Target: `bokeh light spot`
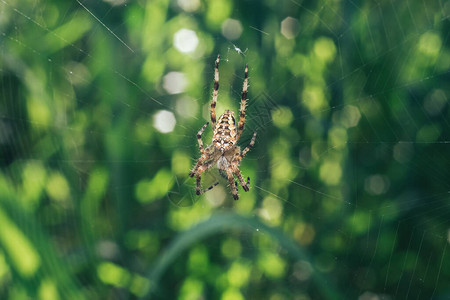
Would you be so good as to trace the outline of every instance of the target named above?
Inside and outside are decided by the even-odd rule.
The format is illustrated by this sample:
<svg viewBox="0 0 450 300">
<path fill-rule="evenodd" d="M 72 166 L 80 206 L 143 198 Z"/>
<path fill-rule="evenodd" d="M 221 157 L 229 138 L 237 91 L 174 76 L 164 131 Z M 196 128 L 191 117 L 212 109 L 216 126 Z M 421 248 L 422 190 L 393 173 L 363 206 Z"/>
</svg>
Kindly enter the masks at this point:
<svg viewBox="0 0 450 300">
<path fill-rule="evenodd" d="M 314 52 L 317 57 L 321 60 L 325 62 L 329 62 L 333 60 L 336 54 L 336 47 L 333 41 L 329 38 L 324 37 L 320 37 L 315 41 L 314 46 Z"/>
<path fill-rule="evenodd" d="M 314 239 L 316 234 L 315 231 L 314 227 L 312 225 L 301 222 L 295 225 L 294 230 L 294 237 L 299 243 L 300 244 L 305 246 L 311 244 Z"/>
<path fill-rule="evenodd" d="M 59 173 L 55 173 L 51 175 L 50 175 L 46 186 L 46 190 L 50 197 L 56 200 L 61 201 L 65 200 L 68 198 L 70 191 L 69 186 L 66 179 Z"/>
<path fill-rule="evenodd" d="M 222 185 L 218 185 L 214 187 L 210 192 L 206 193 L 205 197 L 208 202 L 211 206 L 212 207 L 217 207 L 221 206 L 224 202 L 226 198 L 226 194 L 227 195 Z"/>
<path fill-rule="evenodd" d="M 190 53 L 194 51 L 197 47 L 199 40 L 196 33 L 192 30 L 187 29 L 183 28 L 176 32 L 174 36 L 174 40 L 173 40 L 175 48 L 182 53 Z"/>
<path fill-rule="evenodd" d="M 227 19 L 232 11 L 233 2 L 224 0 L 216 0 L 214 1 L 208 1 L 207 3 L 207 7 L 206 18 L 209 25 L 215 27 L 219 27 L 222 22 Z"/>
<path fill-rule="evenodd" d="M 416 141 L 419 143 L 431 143 L 436 142 L 439 137 L 441 134 L 441 128 L 436 124 L 437 125 L 430 124 L 432 125 L 425 125 L 421 127 L 417 133 L 416 137 Z"/>
<path fill-rule="evenodd" d="M 418 44 L 419 51 L 428 56 L 434 58 L 439 54 L 442 43 L 441 38 L 435 33 L 431 32 L 427 32 L 423 34 L 422 34 L 419 40 L 419 46 Z"/>
<path fill-rule="evenodd" d="M 445 93 L 442 89 L 436 89 L 425 98 L 424 103 L 424 107 L 427 112 L 432 116 L 435 116 L 441 113 L 446 104 L 447 104 L 448 100 Z"/>
<path fill-rule="evenodd" d="M 313 114 L 318 115 L 327 107 L 327 105 L 323 89 L 321 87 L 317 86 L 306 86 L 303 91 L 302 94 L 302 102 Z"/>
<path fill-rule="evenodd" d="M 183 283 L 182 288 L 181 286 L 180 294 L 178 299 L 183 299 L 187 300 L 192 299 L 203 299 L 202 295 L 204 287 L 204 283 L 201 281 L 197 279 L 190 277 L 188 277 Z"/>
<path fill-rule="evenodd" d="M 197 11 L 200 7 L 200 0 L 177 0 L 177 3 L 180 8 L 187 12 L 193 12 Z"/>
<path fill-rule="evenodd" d="M 370 224 L 370 213 L 365 211 L 357 211 L 349 218 L 347 218 L 348 225 L 352 230 L 354 232 L 359 235 L 361 234 L 365 234 L 367 231 L 367 229 Z"/>
<path fill-rule="evenodd" d="M 170 94 L 176 94 L 184 92 L 185 89 L 187 85 L 187 80 L 184 74 L 185 73 L 177 72 L 170 72 L 164 76 L 163 81 L 163 88 Z"/>
<path fill-rule="evenodd" d="M 365 190 L 369 193 L 373 195 L 381 195 L 387 192 L 389 188 L 390 184 L 390 183 L 389 179 L 385 176 L 378 174 L 370 176 L 365 180 Z"/>
<path fill-rule="evenodd" d="M 293 273 L 294 277 L 300 281 L 304 281 L 309 280 L 313 272 L 313 269 L 311 265 L 308 261 L 302 260 L 294 264 L 294 269 Z"/>
<path fill-rule="evenodd" d="M 181 97 L 177 99 L 175 108 L 178 115 L 183 118 L 191 118 L 195 116 L 197 112 L 198 108 L 198 102 L 194 99 L 190 97 L 184 96 L 186 97 Z"/>
<path fill-rule="evenodd" d="M 232 19 L 226 19 L 222 24 L 222 35 L 228 39 L 231 40 L 235 40 L 239 38 L 241 36 L 243 29 L 240 21 Z"/>
<path fill-rule="evenodd" d="M 335 121 L 346 128 L 349 128 L 357 126 L 361 118 L 361 114 L 359 110 L 356 106 L 351 105 L 347 105 L 340 111 L 334 113 L 333 116 L 333 120 Z"/>
<path fill-rule="evenodd" d="M 340 182 L 342 174 L 342 169 L 338 162 L 332 161 L 326 161 L 321 165 L 320 170 L 320 177 L 326 184 L 331 185 L 336 185 Z"/>
<path fill-rule="evenodd" d="M 222 244 L 221 250 L 223 255 L 228 258 L 232 259 L 237 257 L 241 254 L 242 248 L 241 244 L 238 240 L 231 238 L 227 238 Z"/>
<path fill-rule="evenodd" d="M 185 174 L 187 170 L 191 168 L 191 161 L 190 156 L 185 153 L 186 152 L 178 151 L 178 150 L 173 153 L 172 160 L 172 171 L 176 174 Z"/>
<path fill-rule="evenodd" d="M 280 278 L 284 274 L 286 267 L 286 263 L 278 254 L 270 252 L 266 252 L 261 255 L 261 256 L 258 261 L 259 266 L 269 278 Z"/>
<path fill-rule="evenodd" d="M 125 269 L 112 263 L 108 262 L 104 262 L 99 264 L 97 270 L 98 278 L 105 283 L 113 285 L 119 287 L 126 287 L 130 279 L 130 273 Z"/>
<path fill-rule="evenodd" d="M 187 265 L 191 272 L 192 273 L 199 274 L 203 274 L 207 273 L 210 267 L 209 259 L 208 254 L 208 249 L 203 245 L 199 245 L 194 248 L 190 251 L 189 256 L 187 261 Z"/>
<path fill-rule="evenodd" d="M 393 151 L 393 156 L 396 161 L 400 163 L 407 163 L 411 160 L 414 155 L 414 148 L 412 144 L 411 143 L 403 142 L 399 142 L 394 146 Z"/>
<path fill-rule="evenodd" d="M 228 288 L 227 291 L 226 289 L 222 295 L 221 300 L 243 300 L 245 299 L 239 289 L 233 288 Z"/>
<path fill-rule="evenodd" d="M 55 300 L 57 300 L 62 299 L 59 296 L 57 288 L 54 282 L 50 279 L 47 278 L 42 280 L 38 291 L 40 299 Z"/>
<path fill-rule="evenodd" d="M 135 195 L 139 202 L 144 203 L 148 203 L 152 201 L 160 198 L 164 196 L 170 189 L 173 186 L 174 182 L 172 177 L 172 173 L 166 169 L 160 169 L 157 173 L 152 180 L 146 179 L 141 180 L 136 186 L 135 189 Z"/>
<path fill-rule="evenodd" d="M 51 113 L 49 107 L 41 100 L 43 99 L 39 99 L 32 97 L 31 96 L 28 100 L 27 105 L 28 114 L 30 121 L 31 122 L 36 125 L 36 127 L 46 128 L 50 125 L 51 119 Z"/>
<path fill-rule="evenodd" d="M 274 125 L 280 128 L 284 128 L 289 126 L 293 120 L 293 116 L 292 112 L 290 108 L 286 107 L 279 106 L 277 109 L 273 110 L 272 113 L 272 118 Z"/>
<path fill-rule="evenodd" d="M 169 111 L 163 110 L 161 110 L 154 115 L 153 120 L 153 125 L 159 132 L 163 133 L 167 133 L 172 132 L 176 124 L 176 119 L 173 113 Z"/>
<path fill-rule="evenodd" d="M 292 39 L 296 37 L 299 31 L 299 23 L 297 19 L 290 17 L 286 17 L 281 23 L 281 34 L 288 39 Z"/>
<path fill-rule="evenodd" d="M 275 198 L 271 197 L 268 197 L 263 200 L 263 206 L 260 212 L 261 217 L 268 221 L 273 225 L 277 225 L 281 222 L 280 218 L 281 216 L 283 211 L 283 207 L 279 200 Z"/>
<path fill-rule="evenodd" d="M 347 144 L 348 136 L 347 137 L 347 132 L 344 128 L 338 127 L 334 127 L 329 130 L 328 135 L 328 139 L 331 146 L 336 149 L 340 149 L 344 148 Z"/>
<path fill-rule="evenodd" d="M 115 242 L 111 240 L 104 239 L 99 241 L 98 241 L 96 245 L 95 246 L 95 250 L 98 256 L 102 257 L 102 258 L 110 260 L 114 259 L 118 257 L 120 252 L 119 246 Z"/>
<path fill-rule="evenodd" d="M 152 233 L 148 231 L 144 230 L 130 230 L 126 235 L 125 239 L 125 243 L 128 248 L 134 250 L 141 249 L 145 251 L 146 253 L 150 253 L 154 254 L 159 248 L 159 241 L 157 237 Z"/>
<path fill-rule="evenodd" d="M 246 286 L 249 280 L 251 269 L 249 265 L 242 263 L 238 261 L 234 261 L 227 273 L 228 281 L 229 282 L 231 286 L 237 287 Z"/>
</svg>

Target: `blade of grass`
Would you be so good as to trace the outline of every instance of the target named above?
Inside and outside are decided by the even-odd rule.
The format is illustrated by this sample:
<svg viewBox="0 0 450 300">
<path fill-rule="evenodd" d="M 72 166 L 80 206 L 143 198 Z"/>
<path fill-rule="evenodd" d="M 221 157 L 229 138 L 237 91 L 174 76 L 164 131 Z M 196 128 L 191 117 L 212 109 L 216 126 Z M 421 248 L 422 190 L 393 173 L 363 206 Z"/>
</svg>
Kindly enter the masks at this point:
<svg viewBox="0 0 450 300">
<path fill-rule="evenodd" d="M 232 213 L 224 213 L 214 215 L 209 219 L 199 223 L 188 230 L 179 234 L 164 252 L 159 257 L 147 276 L 150 282 L 150 288 L 147 294 L 140 299 L 151 299 L 152 295 L 157 292 L 160 279 L 177 257 L 184 251 L 201 240 L 209 236 L 223 232 L 223 231 L 238 228 L 244 230 L 265 232 L 278 242 L 287 252 L 293 258 L 297 260 L 303 260 L 311 262 L 311 260 L 305 252 L 301 249 L 297 243 L 288 237 L 278 229 L 270 227 L 255 218 L 248 218 Z M 343 297 L 335 290 L 324 276 L 316 270 L 313 271 L 312 279 L 318 289 L 323 295 L 324 299 L 343 299 Z"/>
</svg>

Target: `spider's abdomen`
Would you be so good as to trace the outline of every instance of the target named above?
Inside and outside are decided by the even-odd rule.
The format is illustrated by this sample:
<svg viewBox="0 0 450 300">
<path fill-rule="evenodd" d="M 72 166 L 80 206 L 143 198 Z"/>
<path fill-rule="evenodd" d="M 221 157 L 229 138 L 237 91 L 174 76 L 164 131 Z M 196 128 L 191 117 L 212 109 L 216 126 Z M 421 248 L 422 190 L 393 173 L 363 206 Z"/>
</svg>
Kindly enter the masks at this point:
<svg viewBox="0 0 450 300">
<path fill-rule="evenodd" d="M 226 110 L 220 117 L 214 129 L 213 134 L 213 143 L 216 148 L 221 151 L 224 152 L 228 150 L 234 146 L 236 142 L 236 137 L 237 133 L 236 130 L 236 126 L 234 116 L 234 111 Z"/>
</svg>

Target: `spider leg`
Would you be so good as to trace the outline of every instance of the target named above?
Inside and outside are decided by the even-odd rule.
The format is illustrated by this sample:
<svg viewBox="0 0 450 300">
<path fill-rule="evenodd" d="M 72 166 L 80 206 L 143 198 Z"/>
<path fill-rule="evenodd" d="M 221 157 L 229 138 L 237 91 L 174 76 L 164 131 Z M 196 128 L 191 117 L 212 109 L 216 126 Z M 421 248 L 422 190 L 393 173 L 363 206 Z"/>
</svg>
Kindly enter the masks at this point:
<svg viewBox="0 0 450 300">
<path fill-rule="evenodd" d="M 211 109 L 210 113 L 212 126 L 214 128 L 216 124 L 216 114 L 215 109 L 218 96 L 219 84 L 219 70 L 218 70 L 220 58 L 220 54 L 219 53 L 215 62 L 214 87 L 213 94 L 211 105 Z"/>
<path fill-rule="evenodd" d="M 201 174 L 213 166 L 213 164 L 205 164 L 206 159 L 208 158 L 201 159 L 203 158 L 200 158 L 197 163 L 196 165 L 189 175 L 192 178 L 195 174 L 196 176 L 196 194 L 199 195 L 204 193 L 210 190 L 220 182 L 217 182 L 205 189 L 201 189 Z"/>
<path fill-rule="evenodd" d="M 192 170 L 189 174 L 190 177 L 193 177 L 202 163 L 203 163 L 203 160 L 201 159 L 199 159 L 196 164 Z"/>
<path fill-rule="evenodd" d="M 243 87 L 240 105 L 240 119 L 238 125 L 238 130 L 236 139 L 239 140 L 240 137 L 243 131 L 245 122 L 245 112 L 247 99 L 248 83 L 248 67 L 246 64 L 245 69 Z"/>
<path fill-rule="evenodd" d="M 190 173 L 189 176 L 192 177 L 194 176 L 198 169 L 203 163 L 205 161 L 204 152 L 203 142 L 201 138 L 204 131 L 209 123 L 208 121 L 206 124 L 202 126 L 202 127 L 198 132 L 196 137 L 198 142 L 200 152 L 202 153 L 202 157 L 198 160 L 196 164 Z"/>
<path fill-rule="evenodd" d="M 229 183 L 230 188 L 233 196 L 234 200 L 238 200 L 239 198 L 237 186 L 237 184 L 234 179 L 233 175 L 233 171 L 229 169 L 227 169 L 227 175 Z"/>
<path fill-rule="evenodd" d="M 213 165 L 207 164 L 204 163 L 209 159 L 209 155 L 204 151 L 200 150 L 202 151 L 202 155 L 201 156 L 198 160 L 194 167 L 189 174 L 190 177 L 193 177 L 196 173 L 200 174 L 202 173 L 212 166 Z"/>
<path fill-rule="evenodd" d="M 215 186 L 219 184 L 219 182 L 217 182 L 207 188 L 202 190 L 201 187 L 201 176 L 199 173 L 196 178 L 196 194 L 199 195 L 204 193 L 210 190 Z"/>
<path fill-rule="evenodd" d="M 248 182 L 245 182 L 243 177 L 239 169 L 235 167 L 234 172 L 238 178 L 239 181 L 241 185 L 245 192 L 248 192 L 249 190 L 250 183 L 250 179 L 248 176 L 247 181 Z"/>
<path fill-rule="evenodd" d="M 254 146 L 257 133 L 258 132 L 254 132 L 253 136 L 248 146 L 244 149 L 240 155 L 240 159 L 242 159 L 253 146 Z"/>
<path fill-rule="evenodd" d="M 197 136 L 197 139 L 199 147 L 200 152 L 202 153 L 204 152 L 203 143 L 202 139 L 201 138 L 204 131 L 209 123 L 208 121 L 198 132 L 196 138 Z"/>
</svg>

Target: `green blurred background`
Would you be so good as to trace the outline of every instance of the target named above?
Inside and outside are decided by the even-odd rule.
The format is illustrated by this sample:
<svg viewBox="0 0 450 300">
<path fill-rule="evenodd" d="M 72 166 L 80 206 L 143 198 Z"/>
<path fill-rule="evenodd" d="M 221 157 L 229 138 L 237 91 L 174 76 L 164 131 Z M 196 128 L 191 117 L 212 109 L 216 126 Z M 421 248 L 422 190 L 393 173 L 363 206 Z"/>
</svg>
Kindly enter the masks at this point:
<svg viewBox="0 0 450 300">
<path fill-rule="evenodd" d="M 450 299 L 450 128 L 448 99 L 450 95 L 450 1 L 344 1 L 334 0 L 312 1 L 246 1 L 160 0 L 154 1 L 96 0 L 75 1 L 0 0 L 0 299 L 223 299 L 299 299 Z M 218 180 L 221 184 L 200 197 L 195 195 L 195 180 L 187 176 L 199 154 L 195 135 L 209 117 L 216 54 L 221 53 L 218 115 L 228 108 L 238 112 L 245 63 L 249 65 L 250 83 L 246 125 L 240 144 L 245 148 L 254 131 L 258 131 L 256 144 L 240 166 L 245 177 L 251 177 L 251 190 L 233 201 L 226 181 L 213 169 L 202 178 L 204 188 Z M 210 125 L 202 138 L 207 145 L 211 142 L 212 131 Z"/>
</svg>

